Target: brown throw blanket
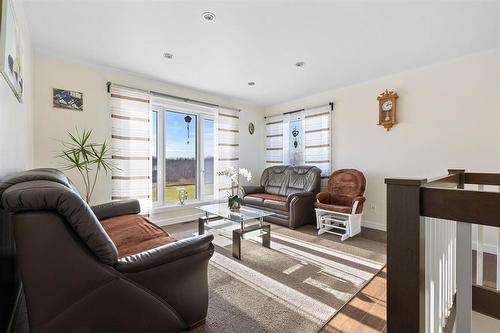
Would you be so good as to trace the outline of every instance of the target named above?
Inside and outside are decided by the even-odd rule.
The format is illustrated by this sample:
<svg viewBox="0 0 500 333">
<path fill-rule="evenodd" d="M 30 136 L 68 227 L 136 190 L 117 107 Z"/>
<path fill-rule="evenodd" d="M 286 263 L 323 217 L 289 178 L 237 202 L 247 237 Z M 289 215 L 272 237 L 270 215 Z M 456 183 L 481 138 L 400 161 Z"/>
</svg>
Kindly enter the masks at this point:
<svg viewBox="0 0 500 333">
<path fill-rule="evenodd" d="M 119 259 L 121 258 L 155 248 L 168 243 L 177 241 L 160 227 L 151 222 L 142 215 L 126 215 L 109 218 L 100 221 L 103 227 L 114 243 L 118 250 Z"/>
</svg>

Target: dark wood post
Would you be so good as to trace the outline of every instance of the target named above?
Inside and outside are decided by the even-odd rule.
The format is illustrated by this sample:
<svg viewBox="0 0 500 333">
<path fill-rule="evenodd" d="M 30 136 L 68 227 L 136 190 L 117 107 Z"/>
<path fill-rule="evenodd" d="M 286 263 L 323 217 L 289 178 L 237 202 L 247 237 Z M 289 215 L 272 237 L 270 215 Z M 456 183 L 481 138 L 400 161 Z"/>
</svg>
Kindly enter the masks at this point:
<svg viewBox="0 0 500 333">
<path fill-rule="evenodd" d="M 465 183 L 465 169 L 448 169 L 448 173 L 449 175 L 456 174 L 460 174 L 460 180 L 458 185 L 457 188 L 462 189 L 464 189 Z"/>
<path fill-rule="evenodd" d="M 425 325 L 425 228 L 420 212 L 420 187 L 426 183 L 426 179 L 384 179 L 387 186 L 387 329 L 388 333 L 424 333 Z"/>
</svg>

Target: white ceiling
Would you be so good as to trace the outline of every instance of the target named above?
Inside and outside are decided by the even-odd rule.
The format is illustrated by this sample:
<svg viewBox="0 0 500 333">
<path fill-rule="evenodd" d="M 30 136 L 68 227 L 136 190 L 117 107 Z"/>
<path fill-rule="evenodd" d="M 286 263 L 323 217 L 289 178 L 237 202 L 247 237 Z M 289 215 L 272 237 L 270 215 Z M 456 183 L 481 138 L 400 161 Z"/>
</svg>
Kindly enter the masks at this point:
<svg viewBox="0 0 500 333">
<path fill-rule="evenodd" d="M 385 75 L 475 52 L 500 46 L 500 6 L 498 2 L 483 3 L 478 1 L 464 2 L 392 2 L 276 1 L 82 1 L 65 1 L 25 0 L 25 7 L 35 50 L 83 62 L 112 67 L 138 73 L 156 79 L 212 93 L 234 97 L 260 105 L 268 105 L 343 86 L 376 78 Z M 210 10 L 218 16 L 214 23 L 203 22 L 200 14 Z M 170 60 L 163 58 L 163 52 L 174 53 L 174 58 Z M 301 69 L 294 66 L 296 61 L 305 61 L 306 65 Z M 253 88 L 247 85 L 247 81 L 255 81 Z"/>
</svg>

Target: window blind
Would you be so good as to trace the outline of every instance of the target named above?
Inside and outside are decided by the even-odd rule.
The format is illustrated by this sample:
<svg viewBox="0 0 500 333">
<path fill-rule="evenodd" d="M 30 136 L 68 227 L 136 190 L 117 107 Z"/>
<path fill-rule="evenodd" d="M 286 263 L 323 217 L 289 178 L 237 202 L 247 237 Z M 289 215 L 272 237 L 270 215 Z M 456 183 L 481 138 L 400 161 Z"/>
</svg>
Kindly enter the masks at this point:
<svg viewBox="0 0 500 333">
<path fill-rule="evenodd" d="M 322 176 L 329 176 L 331 172 L 331 113 L 329 107 L 304 110 L 305 131 L 304 160 L 305 165 L 314 165 L 319 167 L 322 171 Z"/>
<path fill-rule="evenodd" d="M 332 126 L 330 105 L 322 107 L 309 109 L 304 111 L 304 126 L 305 130 L 304 157 L 304 165 L 314 165 L 321 169 L 322 183 L 321 181 L 322 188 L 326 188 L 328 179 L 332 171 L 332 148 L 331 144 L 332 136 Z"/>
<path fill-rule="evenodd" d="M 265 147 L 266 168 L 274 165 L 281 165 L 285 163 L 284 158 L 284 124 L 285 118 L 282 114 L 277 116 L 273 116 L 266 119 L 266 131 L 265 129 L 266 141 Z"/>
<path fill-rule="evenodd" d="M 222 171 L 230 167 L 239 168 L 239 112 L 231 109 L 219 108 L 217 120 L 218 136 L 218 155 L 217 164 L 215 168 L 218 171 Z M 218 181 L 217 185 L 218 189 L 218 198 L 221 199 L 228 196 L 228 193 L 232 193 L 236 190 L 236 186 L 233 187 L 229 178 L 224 176 L 217 176 Z"/>
<path fill-rule="evenodd" d="M 148 212 L 151 206 L 151 163 L 150 140 L 151 131 L 150 114 L 150 93 L 142 91 L 115 85 L 110 85 L 111 101 L 112 137 L 111 144 L 114 167 L 112 173 L 112 200 L 135 199 L 140 200 L 142 212 Z"/>
<path fill-rule="evenodd" d="M 332 133 L 331 105 L 325 105 L 323 106 L 307 109 L 303 111 L 267 117 L 266 120 L 266 167 L 277 165 L 311 165 L 316 166 L 321 169 L 321 175 L 323 179 L 322 184 L 326 182 L 332 170 L 332 145 L 331 147 Z"/>
</svg>

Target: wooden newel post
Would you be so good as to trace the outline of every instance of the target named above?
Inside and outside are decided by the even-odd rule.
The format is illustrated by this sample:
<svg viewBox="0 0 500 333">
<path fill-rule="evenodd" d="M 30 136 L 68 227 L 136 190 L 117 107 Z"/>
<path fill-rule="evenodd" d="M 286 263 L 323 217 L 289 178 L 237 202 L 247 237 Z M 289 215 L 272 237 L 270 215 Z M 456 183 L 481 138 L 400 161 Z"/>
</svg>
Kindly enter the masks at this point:
<svg viewBox="0 0 500 333">
<path fill-rule="evenodd" d="M 424 333 L 425 324 L 425 225 L 420 214 L 420 187 L 426 183 L 426 179 L 384 179 L 387 186 L 387 325 L 388 333 Z"/>
<path fill-rule="evenodd" d="M 458 174 L 460 175 L 460 179 L 459 184 L 457 187 L 457 188 L 462 189 L 464 189 L 465 183 L 465 169 L 448 169 L 448 174 L 450 175 L 454 174 Z"/>
</svg>

